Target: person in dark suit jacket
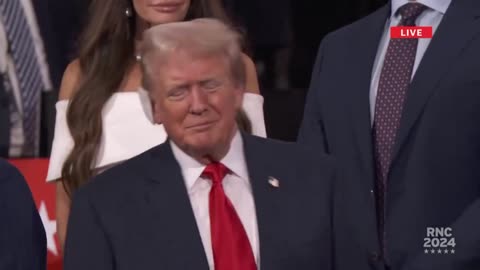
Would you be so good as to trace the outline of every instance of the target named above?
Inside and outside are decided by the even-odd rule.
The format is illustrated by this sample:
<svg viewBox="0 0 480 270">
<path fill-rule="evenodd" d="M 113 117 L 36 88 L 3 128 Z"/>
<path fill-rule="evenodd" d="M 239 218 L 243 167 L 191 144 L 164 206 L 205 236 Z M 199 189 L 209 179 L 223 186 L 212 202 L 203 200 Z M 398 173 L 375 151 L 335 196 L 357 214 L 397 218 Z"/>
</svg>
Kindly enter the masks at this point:
<svg viewBox="0 0 480 270">
<path fill-rule="evenodd" d="M 9 154 L 13 157 L 24 157 L 49 156 L 53 134 L 53 128 L 55 117 L 55 105 L 63 72 L 67 64 L 74 45 L 73 37 L 77 36 L 82 13 L 86 8 L 87 1 L 74 0 L 70 1 L 51 0 L 41 1 L 32 1 L 12 0 L 11 3 L 16 3 L 15 8 L 19 8 L 16 12 L 20 21 L 26 20 L 28 24 L 24 27 L 11 27 L 18 22 L 6 24 L 2 20 L 0 30 L 0 56 L 2 60 L 0 69 L 7 86 L 8 98 L 6 102 L 18 106 L 11 106 L 11 110 L 5 112 L 1 117 L 11 117 L 12 125 L 4 128 L 1 132 L 11 131 L 13 138 L 9 143 Z M 34 102 L 40 106 L 39 115 L 40 124 L 39 129 L 39 134 L 33 139 L 39 142 L 39 147 L 24 145 L 23 141 L 18 139 L 23 136 L 26 130 L 22 130 L 21 119 L 17 114 L 23 114 L 23 107 L 28 107 L 20 97 L 25 90 L 23 84 L 30 84 L 30 82 L 24 82 L 17 69 L 22 65 L 13 58 L 13 50 L 8 49 L 14 47 L 12 37 L 19 36 L 24 38 L 31 37 L 33 44 L 28 44 L 29 50 L 35 50 L 36 61 L 29 59 L 30 68 L 35 68 L 29 73 L 34 74 L 37 63 L 41 75 L 42 85 L 31 86 L 41 88 L 41 97 Z M 20 35 L 7 34 L 13 31 L 25 31 Z M 33 54 L 23 53 L 27 58 Z M 1 152 L 2 156 L 8 156 Z M 9 6 L 9 10 L 14 8 Z"/>
<path fill-rule="evenodd" d="M 163 124 L 169 137 L 168 141 L 97 176 L 75 193 L 68 223 L 64 261 L 65 270 L 88 269 L 201 269 L 232 270 L 331 269 L 332 245 L 331 209 L 333 182 L 335 171 L 331 160 L 308 147 L 265 139 L 240 132 L 235 121 L 236 115 L 240 111 L 245 84 L 245 76 L 238 35 L 216 19 L 197 19 L 192 21 L 157 25 L 145 32 L 141 65 L 144 72 L 144 86 L 152 99 L 155 122 Z"/>
<path fill-rule="evenodd" d="M 315 144 L 334 157 L 341 167 L 344 177 L 337 190 L 343 195 L 336 201 L 334 209 L 336 269 L 447 269 L 451 270 L 480 269 L 480 234 L 477 228 L 480 221 L 480 98 L 480 2 L 473 0 L 418 1 L 414 2 L 392 0 L 386 5 L 367 17 L 329 34 L 321 44 L 313 73 L 303 121 L 298 140 L 303 143 Z M 433 39 L 389 39 L 387 28 L 394 25 L 413 26 L 432 26 L 434 31 Z M 429 233 L 431 229 L 441 232 L 453 231 L 450 236 Z M 404 48 L 403 52 L 395 49 Z"/>
<path fill-rule="evenodd" d="M 0 269 L 37 270 L 44 270 L 46 266 L 46 250 L 47 246 L 45 232 L 40 218 L 28 186 L 24 178 L 18 170 L 3 159 L 0 159 L 0 260 Z"/>
</svg>

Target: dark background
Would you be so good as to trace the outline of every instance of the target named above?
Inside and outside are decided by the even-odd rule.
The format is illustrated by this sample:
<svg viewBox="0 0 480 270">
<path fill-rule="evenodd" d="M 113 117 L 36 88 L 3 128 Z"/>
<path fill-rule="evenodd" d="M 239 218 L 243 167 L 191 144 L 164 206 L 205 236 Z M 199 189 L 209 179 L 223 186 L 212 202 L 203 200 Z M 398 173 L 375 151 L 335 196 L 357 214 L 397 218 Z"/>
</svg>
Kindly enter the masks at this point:
<svg viewBox="0 0 480 270">
<path fill-rule="evenodd" d="M 303 106 L 318 47 L 323 37 L 328 33 L 363 17 L 386 3 L 386 0 L 333 0 L 329 1 L 307 0 L 223 0 L 228 12 L 235 22 L 245 33 L 247 50 L 256 63 L 262 94 L 265 99 L 265 115 L 268 137 L 290 141 L 295 140 L 303 112 Z M 75 57 L 78 36 L 86 17 L 89 0 L 32 0 L 44 40 L 53 83 L 57 91 L 45 95 L 43 109 L 43 131 L 42 155 L 48 156 L 53 134 L 55 109 L 54 105 L 56 101 L 63 71 L 68 63 Z"/>
</svg>

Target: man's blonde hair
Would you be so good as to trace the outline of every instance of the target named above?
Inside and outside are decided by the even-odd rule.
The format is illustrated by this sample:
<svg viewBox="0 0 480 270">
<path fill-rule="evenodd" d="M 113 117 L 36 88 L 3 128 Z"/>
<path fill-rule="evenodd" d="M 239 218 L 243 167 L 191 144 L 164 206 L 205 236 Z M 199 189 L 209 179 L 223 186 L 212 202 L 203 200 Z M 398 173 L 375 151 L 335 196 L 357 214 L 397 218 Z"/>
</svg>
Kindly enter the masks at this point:
<svg viewBox="0 0 480 270">
<path fill-rule="evenodd" d="M 170 55 L 175 52 L 185 52 L 193 57 L 199 57 L 222 56 L 228 61 L 231 75 L 235 85 L 244 88 L 246 78 L 240 43 L 240 35 L 230 27 L 218 20 L 214 19 L 201 18 L 190 21 L 178 22 L 163 24 L 155 26 L 145 31 L 142 46 L 142 55 L 143 85 L 145 89 L 150 89 L 152 78 L 156 75 L 153 70 L 154 65 L 157 67 L 167 62 Z"/>
</svg>

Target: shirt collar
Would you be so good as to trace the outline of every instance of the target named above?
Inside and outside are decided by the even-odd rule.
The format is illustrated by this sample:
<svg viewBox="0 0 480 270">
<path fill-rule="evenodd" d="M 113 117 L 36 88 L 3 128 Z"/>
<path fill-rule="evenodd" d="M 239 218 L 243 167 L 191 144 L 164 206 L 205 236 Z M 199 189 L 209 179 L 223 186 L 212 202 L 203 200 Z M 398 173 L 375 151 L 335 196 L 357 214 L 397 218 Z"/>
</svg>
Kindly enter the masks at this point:
<svg viewBox="0 0 480 270">
<path fill-rule="evenodd" d="M 416 0 L 416 2 L 420 3 L 430 8 L 431 9 L 441 13 L 442 15 L 445 14 L 445 13 L 449 6 L 452 1 L 453 0 Z M 392 17 L 394 16 L 396 11 L 402 6 L 410 2 L 412 2 L 408 0 L 392 0 L 391 4 L 392 6 Z"/>
<path fill-rule="evenodd" d="M 191 190 L 195 183 L 200 177 L 206 166 L 187 154 L 182 150 L 171 140 L 169 140 L 173 154 L 180 166 L 187 190 Z M 238 130 L 232 139 L 229 151 L 221 161 L 231 172 L 235 174 L 243 180 L 248 181 L 248 172 L 244 154 L 243 141 L 240 133 Z"/>
</svg>

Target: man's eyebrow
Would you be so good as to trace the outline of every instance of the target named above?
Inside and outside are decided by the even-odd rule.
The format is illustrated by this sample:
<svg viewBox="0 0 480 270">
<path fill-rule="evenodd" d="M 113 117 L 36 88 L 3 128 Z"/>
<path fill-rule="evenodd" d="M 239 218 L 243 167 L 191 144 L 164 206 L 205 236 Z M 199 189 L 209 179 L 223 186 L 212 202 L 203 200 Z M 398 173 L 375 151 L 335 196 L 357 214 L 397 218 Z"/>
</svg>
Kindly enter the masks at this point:
<svg viewBox="0 0 480 270">
<path fill-rule="evenodd" d="M 215 78 L 210 78 L 208 79 L 207 79 L 199 81 L 199 83 L 203 85 L 204 84 L 206 84 L 212 82 L 216 82 L 221 83 L 222 81 L 221 79 Z"/>
<path fill-rule="evenodd" d="M 216 80 L 215 78 L 209 78 L 199 81 L 199 83 L 204 83 Z"/>
<path fill-rule="evenodd" d="M 188 83 L 177 83 L 179 84 L 174 84 L 169 87 L 168 89 L 170 90 L 174 90 L 180 88 L 185 88 L 189 87 L 190 84 Z"/>
</svg>

